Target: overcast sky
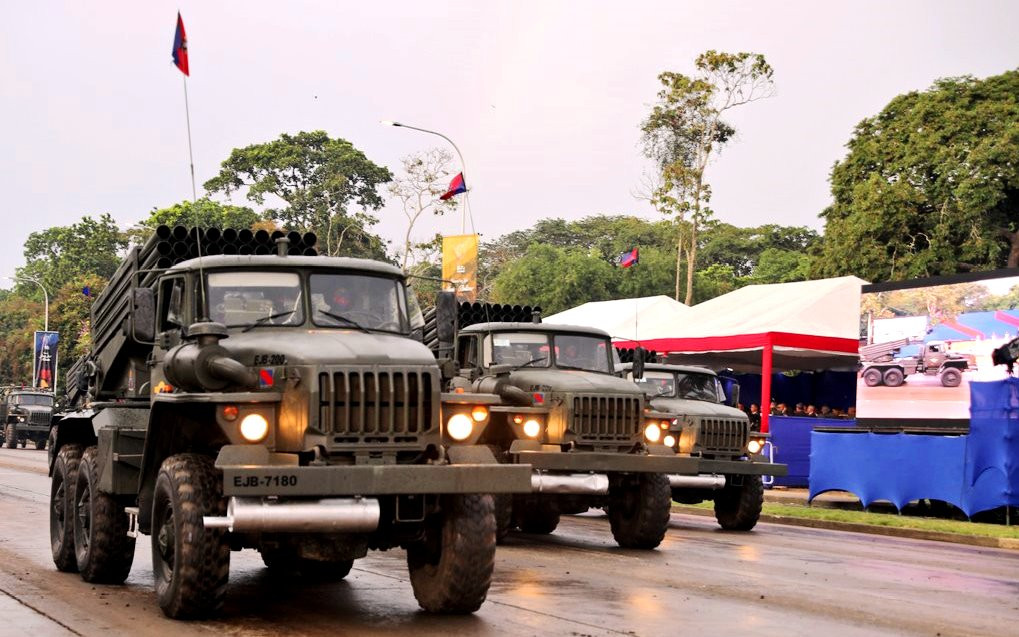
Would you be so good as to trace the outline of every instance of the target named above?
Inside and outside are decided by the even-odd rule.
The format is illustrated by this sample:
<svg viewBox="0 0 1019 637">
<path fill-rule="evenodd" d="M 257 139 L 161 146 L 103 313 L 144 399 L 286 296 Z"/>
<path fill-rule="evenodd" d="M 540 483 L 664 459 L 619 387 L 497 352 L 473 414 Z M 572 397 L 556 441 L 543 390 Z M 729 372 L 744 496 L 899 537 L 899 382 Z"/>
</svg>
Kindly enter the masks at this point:
<svg viewBox="0 0 1019 637">
<path fill-rule="evenodd" d="M 693 72 L 693 58 L 705 49 L 762 52 L 775 69 L 776 97 L 740 108 L 730 119 L 740 133 L 708 171 L 717 218 L 742 227 L 770 223 L 822 228 L 817 215 L 830 201 L 827 177 L 857 122 L 878 112 L 895 94 L 927 88 L 935 78 L 971 74 L 982 78 L 1019 66 L 1019 2 L 707 2 L 287 2 L 206 2 L 182 0 L 179 5 L 188 33 L 191 73 L 188 85 L 198 188 L 234 148 L 273 139 L 283 132 L 322 129 L 352 142 L 372 160 L 396 169 L 402 156 L 442 144 L 439 138 L 379 125 L 379 120 L 392 119 L 446 133 L 464 153 L 477 231 L 487 240 L 551 216 L 575 219 L 592 214 L 634 214 L 653 219 L 656 213 L 632 196 L 649 165 L 639 151 L 639 125 L 655 98 L 660 71 Z M 10 276 L 23 261 L 22 246 L 29 233 L 108 211 L 126 228 L 153 210 L 190 197 L 182 80 L 169 58 L 178 6 L 159 2 L 42 2 L 5 3 L 0 53 L 5 151 L 0 156 L 0 184 L 8 249 L 0 252 L 0 276 Z M 422 223 L 417 237 L 460 232 L 456 216 Z M 391 208 L 376 230 L 391 240 L 402 235 L 403 215 Z"/>
</svg>

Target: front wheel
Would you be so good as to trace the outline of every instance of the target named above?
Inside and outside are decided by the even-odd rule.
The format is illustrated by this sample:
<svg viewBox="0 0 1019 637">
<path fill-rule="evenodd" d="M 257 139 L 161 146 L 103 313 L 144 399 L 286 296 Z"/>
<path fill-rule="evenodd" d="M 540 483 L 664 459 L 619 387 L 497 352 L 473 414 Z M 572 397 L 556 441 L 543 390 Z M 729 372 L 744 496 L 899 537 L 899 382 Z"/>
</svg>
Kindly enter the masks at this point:
<svg viewBox="0 0 1019 637">
<path fill-rule="evenodd" d="M 10 449 L 16 448 L 17 442 L 17 436 L 15 426 L 13 423 L 7 423 L 5 430 L 5 446 Z"/>
<path fill-rule="evenodd" d="M 960 370 L 953 368 L 946 368 L 941 374 L 941 384 L 945 387 L 956 387 L 960 385 L 962 377 Z"/>
<path fill-rule="evenodd" d="M 83 453 L 77 475 L 73 500 L 75 504 L 73 532 L 77 568 L 83 579 L 92 583 L 119 584 L 124 582 L 130 571 L 134 556 L 135 538 L 128 536 L 129 521 L 126 513 L 114 498 L 98 489 L 99 468 L 97 447 L 91 446 Z"/>
<path fill-rule="evenodd" d="M 478 610 L 485 599 L 492 579 L 496 546 L 496 525 L 493 496 L 485 494 L 443 496 L 440 512 L 426 520 L 425 540 L 407 547 L 407 558 L 412 588 L 419 605 L 429 613 L 466 614 Z"/>
<path fill-rule="evenodd" d="M 664 538 L 669 524 L 671 505 L 671 489 L 667 476 L 663 474 L 646 473 L 633 476 L 615 476 L 609 493 L 608 515 L 613 535 L 618 544 L 623 548 L 650 549 L 656 548 Z"/>
<path fill-rule="evenodd" d="M 714 513 L 719 524 L 724 530 L 747 531 L 753 529 L 760 517 L 764 498 L 763 482 L 761 476 L 744 476 L 742 485 L 737 486 L 729 484 L 716 494 L 714 502 Z"/>
<path fill-rule="evenodd" d="M 65 572 L 77 572 L 77 565 L 75 551 L 73 525 L 74 507 L 74 490 L 82 454 L 82 448 L 76 444 L 65 444 L 60 450 L 53 463 L 49 512 L 50 539 L 53 560 L 58 570 Z"/>
<path fill-rule="evenodd" d="M 182 454 L 168 457 L 161 465 L 154 489 L 151 527 L 153 568 L 157 597 L 164 614 L 172 618 L 188 618 L 210 614 L 222 606 L 229 574 L 230 551 L 223 530 L 204 528 L 203 515 L 221 516 L 225 514 L 221 475 L 215 468 L 211 458 L 195 454 Z"/>
</svg>

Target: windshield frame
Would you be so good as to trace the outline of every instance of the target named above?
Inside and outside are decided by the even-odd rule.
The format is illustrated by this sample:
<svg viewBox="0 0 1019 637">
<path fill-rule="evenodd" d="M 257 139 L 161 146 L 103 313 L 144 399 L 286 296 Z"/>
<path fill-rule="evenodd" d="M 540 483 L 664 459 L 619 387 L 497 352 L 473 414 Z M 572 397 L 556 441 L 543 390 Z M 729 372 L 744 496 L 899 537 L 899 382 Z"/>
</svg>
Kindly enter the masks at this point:
<svg viewBox="0 0 1019 637">
<path fill-rule="evenodd" d="M 635 383 L 643 392 L 649 398 L 677 398 L 678 384 L 676 377 L 675 371 L 651 370 L 645 370 L 643 377 L 639 379 L 634 378 L 632 369 L 627 371 L 628 379 Z M 656 380 L 671 380 L 671 389 L 669 393 L 656 394 L 645 391 L 645 387 L 646 383 L 639 382 L 649 378 Z M 663 375 L 656 378 L 651 375 Z"/>
<path fill-rule="evenodd" d="M 560 369 L 580 370 L 588 372 L 615 375 L 613 361 L 609 352 L 613 350 L 610 339 L 596 334 L 560 333 L 551 334 L 552 338 L 552 351 L 554 355 L 553 366 Z M 560 353 L 559 351 L 558 338 L 584 338 L 602 342 L 605 346 L 605 369 L 594 369 L 563 364 L 559 361 Z"/>
<path fill-rule="evenodd" d="M 596 334 L 591 334 L 568 332 L 556 332 L 537 330 L 518 329 L 495 330 L 485 333 L 482 346 L 482 355 L 485 366 L 490 367 L 494 365 L 512 363 L 499 363 L 495 361 L 494 340 L 499 335 L 519 335 L 524 334 L 544 337 L 544 346 L 548 348 L 548 353 L 542 361 L 540 356 L 533 359 L 536 364 L 529 364 L 513 365 L 517 369 L 553 369 L 575 370 L 616 376 L 610 353 L 613 349 L 609 338 Z M 606 346 L 605 361 L 606 366 L 604 370 L 562 364 L 556 351 L 557 346 L 556 340 L 561 337 L 572 337 L 587 338 L 603 342 Z"/>
<path fill-rule="evenodd" d="M 702 372 L 682 371 L 677 370 L 674 374 L 676 383 L 675 396 L 685 400 L 694 400 L 704 402 L 711 402 L 712 404 L 725 405 L 726 400 L 721 381 L 717 375 Z M 682 381 L 682 376 L 691 377 L 705 377 L 710 378 L 713 382 L 715 392 L 715 396 L 714 400 L 708 400 L 704 398 L 682 395 L 680 386 Z"/>
</svg>

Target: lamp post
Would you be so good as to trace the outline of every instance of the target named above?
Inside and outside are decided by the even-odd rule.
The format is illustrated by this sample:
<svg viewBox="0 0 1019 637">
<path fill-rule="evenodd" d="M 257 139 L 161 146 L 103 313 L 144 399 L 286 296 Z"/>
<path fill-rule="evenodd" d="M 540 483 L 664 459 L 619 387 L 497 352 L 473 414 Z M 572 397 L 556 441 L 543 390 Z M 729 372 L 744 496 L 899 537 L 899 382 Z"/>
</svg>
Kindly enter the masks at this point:
<svg viewBox="0 0 1019 637">
<path fill-rule="evenodd" d="M 3 277 L 6 279 L 14 281 L 28 281 L 36 284 L 42 289 L 44 296 L 44 331 L 48 331 L 48 293 L 46 289 L 40 281 L 34 278 L 25 276 L 20 276 L 18 277 Z"/>
<path fill-rule="evenodd" d="M 393 121 L 383 120 L 380 123 L 387 126 L 400 127 L 438 136 L 445 140 L 453 147 L 459 158 L 461 165 L 461 171 L 464 175 L 464 180 L 466 183 L 466 166 L 461 152 L 454 142 L 447 136 L 439 132 Z M 469 210 L 469 188 L 465 194 L 465 207 L 462 215 L 461 228 L 461 234 L 465 233 L 465 224 L 467 211 Z"/>
</svg>

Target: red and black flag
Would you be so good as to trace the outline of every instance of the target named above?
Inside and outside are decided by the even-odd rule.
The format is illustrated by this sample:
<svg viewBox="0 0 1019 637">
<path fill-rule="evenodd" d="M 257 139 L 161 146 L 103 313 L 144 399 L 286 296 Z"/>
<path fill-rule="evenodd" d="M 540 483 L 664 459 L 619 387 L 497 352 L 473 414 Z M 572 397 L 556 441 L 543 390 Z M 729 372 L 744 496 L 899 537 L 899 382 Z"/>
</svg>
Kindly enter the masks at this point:
<svg viewBox="0 0 1019 637">
<path fill-rule="evenodd" d="M 466 192 L 467 191 L 463 174 L 462 172 L 456 175 L 450 183 L 446 193 L 440 196 L 440 200 L 446 201 L 447 200 L 458 194 Z"/>
<path fill-rule="evenodd" d="M 634 247 L 633 249 L 620 254 L 617 258 L 616 264 L 626 269 L 639 263 L 639 247 Z"/>
<path fill-rule="evenodd" d="M 185 30 L 180 13 L 178 12 L 176 28 L 172 53 L 173 62 L 177 67 L 185 76 L 189 76 L 188 52 L 187 41 Z"/>
</svg>

